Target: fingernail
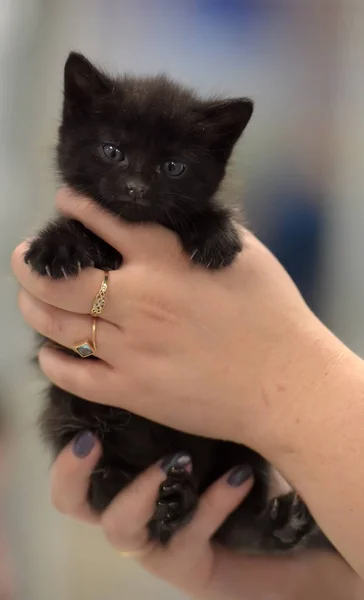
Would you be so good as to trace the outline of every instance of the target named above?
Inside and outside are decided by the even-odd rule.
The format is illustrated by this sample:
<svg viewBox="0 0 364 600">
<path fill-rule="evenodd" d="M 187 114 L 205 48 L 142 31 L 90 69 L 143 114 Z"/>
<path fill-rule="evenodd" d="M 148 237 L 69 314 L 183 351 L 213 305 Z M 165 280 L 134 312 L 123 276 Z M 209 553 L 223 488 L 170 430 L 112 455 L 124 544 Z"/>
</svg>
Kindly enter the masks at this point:
<svg viewBox="0 0 364 600">
<path fill-rule="evenodd" d="M 96 438 L 91 432 L 87 431 L 79 434 L 74 440 L 73 445 L 73 452 L 76 457 L 80 458 L 84 458 L 89 455 L 94 447 L 96 442 Z"/>
<path fill-rule="evenodd" d="M 192 463 L 192 459 L 190 455 L 186 453 L 181 452 L 173 455 L 169 455 L 163 459 L 160 463 L 160 467 L 167 475 L 172 468 L 178 468 L 183 469 Z"/>
<path fill-rule="evenodd" d="M 227 482 L 230 486 L 234 487 L 238 487 L 241 485 L 251 477 L 253 473 L 252 469 L 250 465 L 239 465 L 234 468 L 228 475 Z"/>
</svg>

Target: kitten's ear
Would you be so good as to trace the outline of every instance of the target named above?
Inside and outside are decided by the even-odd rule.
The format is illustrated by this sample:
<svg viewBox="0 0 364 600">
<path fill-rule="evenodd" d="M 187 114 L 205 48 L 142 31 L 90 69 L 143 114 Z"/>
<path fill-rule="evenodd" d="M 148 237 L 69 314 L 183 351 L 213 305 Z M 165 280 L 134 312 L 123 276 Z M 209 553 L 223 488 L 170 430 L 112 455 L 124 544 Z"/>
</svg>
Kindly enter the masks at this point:
<svg viewBox="0 0 364 600">
<path fill-rule="evenodd" d="M 65 64 L 64 73 L 64 107 L 65 111 L 73 111 L 74 109 L 84 111 L 88 109 L 96 97 L 107 95 L 112 89 L 112 82 L 107 76 L 96 68 L 89 60 L 79 53 L 71 52 Z"/>
<path fill-rule="evenodd" d="M 245 98 L 238 98 L 236 99 L 229 99 L 218 101 L 214 101 L 205 103 L 202 111 L 203 121 L 207 135 L 211 134 L 212 142 L 216 149 L 220 148 L 226 158 L 228 159 L 234 147 L 247 125 L 253 113 L 254 105 L 252 100 Z"/>
</svg>

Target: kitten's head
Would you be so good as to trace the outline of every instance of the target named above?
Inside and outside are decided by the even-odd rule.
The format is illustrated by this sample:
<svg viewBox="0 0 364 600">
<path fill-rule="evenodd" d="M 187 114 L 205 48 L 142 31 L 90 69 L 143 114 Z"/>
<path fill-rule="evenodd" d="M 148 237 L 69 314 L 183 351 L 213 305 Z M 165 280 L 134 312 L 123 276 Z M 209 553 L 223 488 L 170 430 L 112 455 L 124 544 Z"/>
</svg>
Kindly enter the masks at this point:
<svg viewBox="0 0 364 600">
<path fill-rule="evenodd" d="M 65 65 L 64 100 L 63 115 L 59 133 L 58 164 L 64 182 L 74 189 L 90 196 L 111 211 L 133 221 L 182 222 L 212 207 L 213 197 L 224 177 L 226 165 L 235 144 L 245 128 L 253 112 L 253 104 L 249 99 L 201 100 L 192 92 L 162 76 L 147 78 L 124 77 L 116 79 L 99 70 L 80 54 L 71 53 Z"/>
</svg>

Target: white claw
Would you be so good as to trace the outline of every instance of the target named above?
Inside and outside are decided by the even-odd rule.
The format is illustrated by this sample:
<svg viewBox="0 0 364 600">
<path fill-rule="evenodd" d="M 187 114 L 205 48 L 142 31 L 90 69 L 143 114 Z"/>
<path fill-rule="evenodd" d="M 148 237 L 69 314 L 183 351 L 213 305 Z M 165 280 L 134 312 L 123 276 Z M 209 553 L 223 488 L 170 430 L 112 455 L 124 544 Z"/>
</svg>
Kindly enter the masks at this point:
<svg viewBox="0 0 364 600">
<path fill-rule="evenodd" d="M 193 259 L 197 253 L 198 251 L 198 249 L 195 249 L 193 253 L 191 254 L 190 258 Z"/>
<path fill-rule="evenodd" d="M 65 279 L 68 279 L 68 277 L 64 268 L 65 267 L 61 267 L 61 270 Z"/>
<path fill-rule="evenodd" d="M 51 272 L 49 267 L 47 264 L 45 267 L 45 270 L 47 274 L 51 279 L 52 277 Z"/>
<path fill-rule="evenodd" d="M 81 271 L 81 267 L 82 269 L 81 264 L 79 260 L 77 263 L 77 270 L 79 274 Z"/>
<path fill-rule="evenodd" d="M 270 518 L 274 520 L 275 519 L 277 518 L 279 507 L 279 502 L 277 498 L 275 498 L 272 503 L 270 510 Z"/>
</svg>

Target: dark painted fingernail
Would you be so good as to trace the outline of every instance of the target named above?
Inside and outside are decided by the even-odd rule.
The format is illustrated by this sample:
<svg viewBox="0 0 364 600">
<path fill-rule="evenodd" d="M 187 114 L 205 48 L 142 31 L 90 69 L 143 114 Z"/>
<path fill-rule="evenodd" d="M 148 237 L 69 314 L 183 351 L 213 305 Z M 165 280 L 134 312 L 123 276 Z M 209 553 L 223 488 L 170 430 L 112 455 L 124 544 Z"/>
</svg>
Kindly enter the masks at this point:
<svg viewBox="0 0 364 600">
<path fill-rule="evenodd" d="M 79 434 L 74 440 L 73 445 L 73 454 L 79 458 L 84 458 L 89 455 L 94 447 L 96 442 L 96 438 L 92 433 L 87 431 Z"/>
<path fill-rule="evenodd" d="M 241 465 L 236 467 L 228 474 L 227 482 L 230 486 L 234 487 L 238 487 L 241 485 L 251 477 L 253 473 L 252 469 L 250 465 Z"/>
<path fill-rule="evenodd" d="M 174 468 L 184 469 L 193 462 L 190 455 L 186 453 L 181 452 L 176 454 L 166 456 L 160 463 L 160 467 L 167 475 L 171 469 Z"/>
</svg>

